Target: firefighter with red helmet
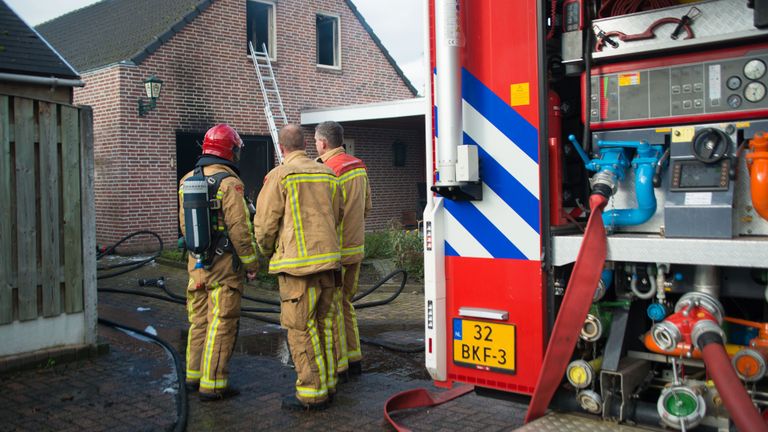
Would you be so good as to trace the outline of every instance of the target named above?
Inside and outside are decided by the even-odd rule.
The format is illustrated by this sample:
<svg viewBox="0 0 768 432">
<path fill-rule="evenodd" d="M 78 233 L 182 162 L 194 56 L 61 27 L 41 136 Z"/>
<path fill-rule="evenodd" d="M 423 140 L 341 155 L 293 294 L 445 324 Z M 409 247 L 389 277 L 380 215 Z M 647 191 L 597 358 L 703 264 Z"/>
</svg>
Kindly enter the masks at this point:
<svg viewBox="0 0 768 432">
<path fill-rule="evenodd" d="M 244 277 L 254 279 L 259 266 L 248 207 L 244 197 L 244 186 L 239 177 L 239 160 L 244 145 L 237 132 L 227 124 L 218 124 L 206 132 L 200 157 L 194 170 L 181 179 L 179 192 L 181 228 L 189 246 L 193 243 L 200 247 L 190 254 L 188 265 L 189 279 L 187 290 L 187 308 L 190 325 L 186 353 L 186 386 L 191 390 L 199 389 L 200 401 L 214 401 L 234 396 L 240 393 L 228 384 L 228 363 L 233 350 L 240 314 L 241 295 L 244 288 Z M 203 206 L 198 213 L 193 213 L 192 191 L 202 184 Z M 205 241 L 199 246 L 201 237 Z"/>
<path fill-rule="evenodd" d="M 347 153 L 343 145 L 343 128 L 338 122 L 326 121 L 316 126 L 315 133 L 315 145 L 320 156 L 318 160 L 323 162 L 333 170 L 338 178 L 344 205 L 341 239 L 342 274 L 340 288 L 336 293 L 335 301 L 338 325 L 334 327 L 334 338 L 336 339 L 337 373 L 348 380 L 349 375 L 359 375 L 362 371 L 361 363 L 362 356 L 356 312 L 351 300 L 357 292 L 360 268 L 364 255 L 365 233 L 365 219 L 370 213 L 372 206 L 370 185 L 368 180 L 367 169 L 363 161 Z"/>
<path fill-rule="evenodd" d="M 334 314 L 332 309 L 336 280 L 335 274 L 340 268 L 341 257 L 337 227 L 343 210 L 337 178 L 331 169 L 309 158 L 306 153 L 303 133 L 299 126 L 288 124 L 279 131 L 279 145 L 284 157 L 284 163 L 268 172 L 258 197 L 254 222 L 256 239 L 263 255 L 270 257 L 269 272 L 278 276 L 281 305 L 281 325 L 288 330 L 288 342 L 297 375 L 294 394 L 283 398 L 282 408 L 290 410 L 324 409 L 336 386 L 335 359 L 332 332 Z"/>
</svg>

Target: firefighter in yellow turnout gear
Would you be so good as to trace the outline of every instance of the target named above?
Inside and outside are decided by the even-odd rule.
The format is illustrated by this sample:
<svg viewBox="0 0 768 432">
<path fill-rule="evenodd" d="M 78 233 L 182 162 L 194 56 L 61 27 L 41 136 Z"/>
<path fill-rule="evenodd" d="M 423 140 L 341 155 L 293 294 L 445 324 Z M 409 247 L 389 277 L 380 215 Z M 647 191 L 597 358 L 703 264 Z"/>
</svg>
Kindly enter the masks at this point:
<svg viewBox="0 0 768 432">
<path fill-rule="evenodd" d="M 208 197 L 218 204 L 211 211 L 211 247 L 203 266 L 198 265 L 197 259 L 190 255 L 188 269 L 190 277 L 187 289 L 187 307 L 190 326 L 188 336 L 186 356 L 186 386 L 191 390 L 199 388 L 201 401 L 214 401 L 236 396 L 239 392 L 228 384 L 228 363 L 231 356 L 237 332 L 240 314 L 241 295 L 244 288 L 244 277 L 255 278 L 258 267 L 257 253 L 248 208 L 244 198 L 243 182 L 238 178 L 238 164 L 242 141 L 236 131 L 227 125 L 220 124 L 213 127 L 206 133 L 203 145 L 203 153 L 196 165 L 209 182 L 218 177 L 220 182 L 215 196 Z M 184 197 L 184 181 L 196 171 L 187 174 L 180 182 L 180 218 L 182 232 L 186 235 Z"/>
<path fill-rule="evenodd" d="M 323 122 L 315 128 L 315 144 L 321 161 L 333 169 L 339 180 L 344 206 L 343 219 L 341 223 L 341 248 L 343 271 L 340 289 L 336 294 L 338 333 L 333 335 L 337 340 L 337 372 L 341 374 L 348 370 L 350 375 L 359 375 L 362 371 L 361 364 L 362 356 L 356 312 L 352 303 L 353 296 L 357 293 L 360 268 L 364 255 L 365 231 L 365 220 L 372 207 L 370 186 L 365 165 L 361 160 L 348 154 L 342 146 L 343 140 L 343 127 L 335 122 Z"/>
<path fill-rule="evenodd" d="M 254 225 L 256 240 L 263 255 L 270 257 L 269 272 L 278 276 L 281 305 L 281 325 L 288 330 L 288 341 L 297 376 L 294 395 L 284 397 L 282 407 L 290 410 L 325 409 L 330 395 L 334 393 L 336 384 L 335 359 L 332 331 L 334 313 L 332 309 L 336 280 L 341 258 L 337 226 L 342 211 L 342 199 L 336 176 L 331 169 L 307 157 L 302 129 L 295 125 L 287 125 L 280 130 L 279 145 L 285 162 L 268 173 L 257 201 Z"/>
</svg>

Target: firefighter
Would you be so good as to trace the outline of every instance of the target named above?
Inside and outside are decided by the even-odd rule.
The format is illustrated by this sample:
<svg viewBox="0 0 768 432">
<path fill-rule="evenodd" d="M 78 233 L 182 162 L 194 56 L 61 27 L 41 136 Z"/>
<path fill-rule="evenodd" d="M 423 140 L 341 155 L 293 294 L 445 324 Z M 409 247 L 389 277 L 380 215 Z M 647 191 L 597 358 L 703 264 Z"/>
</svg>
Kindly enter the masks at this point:
<svg viewBox="0 0 768 432">
<path fill-rule="evenodd" d="M 364 255 L 365 231 L 365 219 L 372 208 L 370 187 L 365 164 L 359 159 L 347 153 L 343 145 L 343 127 L 336 122 L 328 121 L 318 125 L 315 130 L 315 145 L 321 161 L 334 170 L 341 186 L 344 209 L 342 224 L 342 242 L 341 246 L 342 266 L 341 286 L 336 295 L 337 324 L 338 334 L 333 334 L 337 341 L 337 373 L 347 380 L 349 375 L 360 375 L 362 371 L 361 365 L 362 355 L 357 320 L 352 298 L 357 293 L 360 268 Z"/>
<path fill-rule="evenodd" d="M 278 276 L 281 305 L 281 325 L 288 330 L 288 342 L 297 375 L 294 395 L 286 396 L 282 402 L 282 408 L 289 410 L 325 409 L 336 385 L 335 358 L 332 335 L 333 315 L 333 299 L 341 258 L 337 228 L 343 209 L 337 178 L 330 168 L 311 159 L 306 155 L 304 136 L 300 127 L 295 125 L 286 125 L 279 132 L 279 147 L 285 162 L 268 173 L 257 201 L 254 225 L 257 243 L 263 255 L 270 257 L 269 272 Z"/>
<path fill-rule="evenodd" d="M 187 308 L 190 325 L 188 336 L 186 356 L 186 386 L 191 391 L 199 389 L 200 401 L 214 401 L 236 396 L 240 392 L 228 384 L 228 363 L 233 350 L 240 316 L 241 295 L 244 288 L 244 275 L 250 280 L 255 279 L 258 268 L 257 253 L 248 209 L 244 196 L 244 186 L 239 177 L 238 167 L 243 144 L 237 132 L 227 124 L 218 124 L 207 131 L 195 170 L 187 174 L 180 182 L 180 214 L 181 228 L 184 235 L 191 234 L 185 224 L 184 191 L 185 180 L 194 175 L 204 175 L 208 186 L 210 203 L 210 246 L 200 261 L 191 255 L 188 262 L 189 280 L 187 290 Z"/>
</svg>

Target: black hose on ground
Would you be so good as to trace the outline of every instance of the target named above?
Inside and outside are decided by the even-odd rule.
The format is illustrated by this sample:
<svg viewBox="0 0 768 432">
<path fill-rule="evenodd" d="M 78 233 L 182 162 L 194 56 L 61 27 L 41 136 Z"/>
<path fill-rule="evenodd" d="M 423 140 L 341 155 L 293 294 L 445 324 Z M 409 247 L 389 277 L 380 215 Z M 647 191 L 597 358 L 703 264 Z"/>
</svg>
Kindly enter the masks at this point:
<svg viewBox="0 0 768 432">
<path fill-rule="evenodd" d="M 354 303 L 370 294 L 398 274 L 402 273 L 403 277 L 399 287 L 393 295 L 386 299 L 359 304 L 354 304 L 355 310 L 378 306 L 385 305 L 391 302 L 401 294 L 407 281 L 408 276 L 406 271 L 402 269 L 398 269 L 385 276 L 371 288 L 360 294 L 353 297 L 352 302 Z"/>
<path fill-rule="evenodd" d="M 185 370 L 178 352 L 167 342 L 156 336 L 138 329 L 137 329 L 102 318 L 98 318 L 98 322 L 103 325 L 135 333 L 152 340 L 161 346 L 170 353 L 173 359 L 177 377 L 178 385 L 178 390 L 176 396 L 177 418 L 173 431 L 177 432 L 182 432 L 186 430 L 188 415 L 188 403 L 185 382 Z"/>
<path fill-rule="evenodd" d="M 153 261 L 160 256 L 164 246 L 162 239 L 157 233 L 147 230 L 140 231 L 137 231 L 126 236 L 113 245 L 98 253 L 96 259 L 98 260 L 105 256 L 113 253 L 119 245 L 132 238 L 141 235 L 149 235 L 155 237 L 158 242 L 158 249 L 156 253 L 150 257 L 140 261 L 134 262 L 116 264 L 107 266 L 99 267 L 96 269 L 101 271 L 108 270 L 112 270 L 118 268 L 127 267 L 125 269 L 107 274 L 96 276 L 100 280 L 115 277 L 137 269 L 148 263 Z"/>
<path fill-rule="evenodd" d="M 167 296 L 140 291 L 109 288 L 99 288 L 98 292 L 111 293 L 133 295 L 165 301 L 178 304 L 186 304 L 186 301 L 176 295 L 172 296 L 170 292 L 166 291 Z M 255 314 L 258 313 L 269 313 L 280 312 L 272 309 L 264 308 L 241 308 L 241 317 L 252 319 L 276 325 L 280 325 L 280 320 Z M 422 352 L 424 348 L 412 349 L 405 349 L 385 344 L 369 338 L 361 337 L 361 342 L 369 345 L 378 346 L 391 351 L 410 354 L 415 353 Z M 403 283 L 398 291 L 385 301 L 390 302 L 402 291 L 404 285 Z"/>
<path fill-rule="evenodd" d="M 163 240 L 157 233 L 147 230 L 142 230 L 130 234 L 124 237 L 116 243 L 97 254 L 97 260 L 107 255 L 112 254 L 119 245 L 132 238 L 139 235 L 150 235 L 155 237 L 159 244 L 159 249 L 154 255 L 146 259 L 133 263 L 123 263 L 102 267 L 97 270 L 108 270 L 116 268 L 129 267 L 120 271 L 97 277 L 97 279 L 105 279 L 124 274 L 137 269 L 157 258 L 163 249 Z M 126 290 L 111 288 L 98 288 L 99 292 L 133 295 L 161 300 L 179 304 L 186 304 L 186 297 L 173 293 L 167 286 L 164 277 L 156 279 L 139 279 L 139 286 L 158 286 L 167 296 L 133 290 Z M 354 305 L 356 310 L 385 305 L 391 302 L 401 294 L 407 281 L 407 272 L 401 268 L 388 274 L 369 289 L 353 297 L 352 301 L 356 302 L 369 295 L 398 274 L 402 273 L 403 277 L 396 292 L 386 299 Z M 279 308 L 263 308 L 241 307 L 241 316 L 247 318 L 279 325 L 279 320 L 256 314 L 265 313 L 280 313 Z M 361 338 L 361 342 L 397 352 L 408 353 L 415 353 L 423 350 L 403 349 L 387 345 L 371 339 Z M 280 302 L 276 300 L 241 295 L 243 299 L 275 306 L 280 306 Z"/>
</svg>

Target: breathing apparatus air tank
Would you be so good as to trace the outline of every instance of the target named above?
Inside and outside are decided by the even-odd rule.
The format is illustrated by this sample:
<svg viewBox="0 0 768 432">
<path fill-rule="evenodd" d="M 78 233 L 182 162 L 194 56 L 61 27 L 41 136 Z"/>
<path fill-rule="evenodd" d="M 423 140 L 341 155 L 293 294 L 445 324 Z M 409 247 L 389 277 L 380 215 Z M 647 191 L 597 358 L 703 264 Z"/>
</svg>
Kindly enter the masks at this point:
<svg viewBox="0 0 768 432">
<path fill-rule="evenodd" d="M 183 184 L 183 194 L 185 225 L 185 239 L 188 249 L 197 260 L 195 268 L 203 268 L 204 253 L 208 250 L 211 241 L 210 230 L 210 221 L 208 191 L 208 184 L 205 177 L 200 173 L 195 172 L 194 174 L 186 179 Z"/>
</svg>

